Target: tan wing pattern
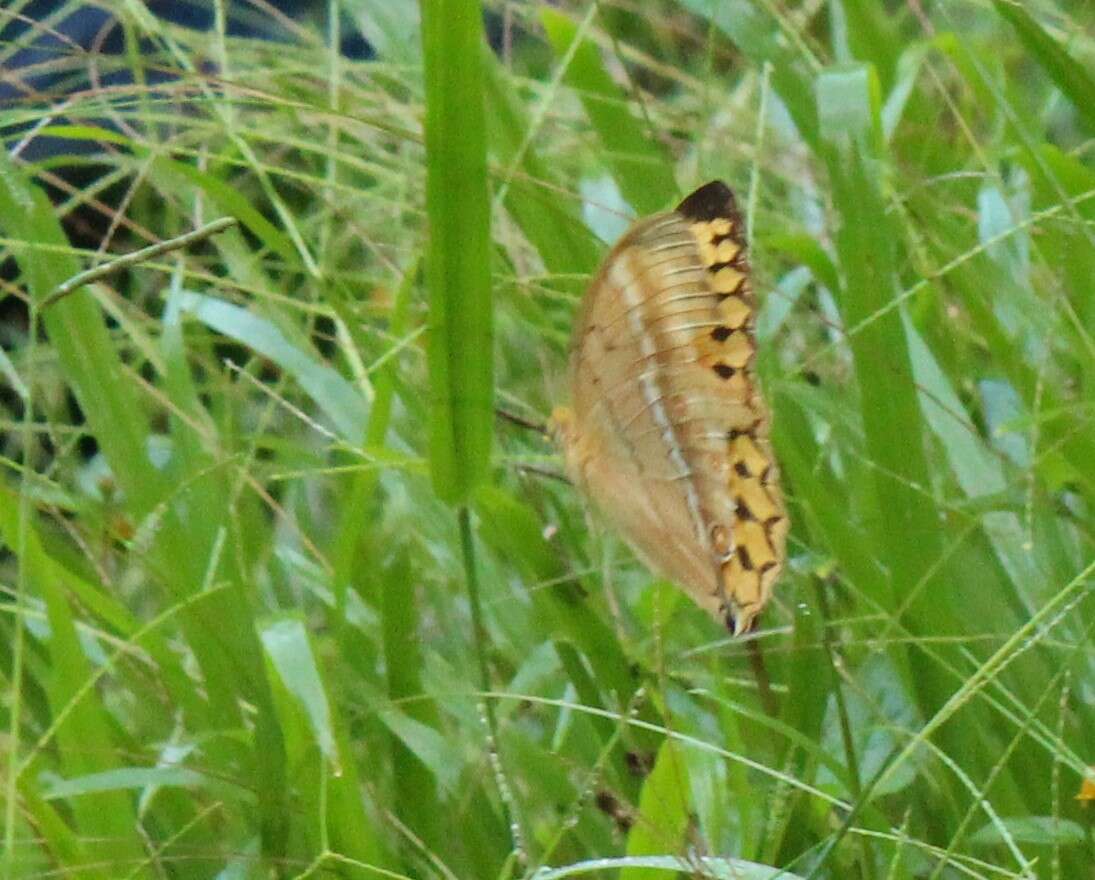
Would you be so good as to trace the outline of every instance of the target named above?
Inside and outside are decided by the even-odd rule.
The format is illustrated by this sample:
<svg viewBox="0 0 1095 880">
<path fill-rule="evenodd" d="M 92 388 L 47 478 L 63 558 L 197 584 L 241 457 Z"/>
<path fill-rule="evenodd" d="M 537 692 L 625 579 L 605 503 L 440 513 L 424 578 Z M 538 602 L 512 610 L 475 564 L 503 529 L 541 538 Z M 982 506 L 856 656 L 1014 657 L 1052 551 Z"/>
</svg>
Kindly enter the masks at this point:
<svg viewBox="0 0 1095 880">
<path fill-rule="evenodd" d="M 637 222 L 609 254 L 583 301 L 575 327 L 571 361 L 572 409 L 558 408 L 551 419 L 571 476 L 650 568 L 683 587 L 696 602 L 737 634 L 748 631 L 768 599 L 783 562 L 787 523 L 768 437 L 769 419 L 753 375 L 755 298 L 750 287 L 743 226 L 728 186 L 716 180 L 693 192 L 674 211 Z"/>
</svg>

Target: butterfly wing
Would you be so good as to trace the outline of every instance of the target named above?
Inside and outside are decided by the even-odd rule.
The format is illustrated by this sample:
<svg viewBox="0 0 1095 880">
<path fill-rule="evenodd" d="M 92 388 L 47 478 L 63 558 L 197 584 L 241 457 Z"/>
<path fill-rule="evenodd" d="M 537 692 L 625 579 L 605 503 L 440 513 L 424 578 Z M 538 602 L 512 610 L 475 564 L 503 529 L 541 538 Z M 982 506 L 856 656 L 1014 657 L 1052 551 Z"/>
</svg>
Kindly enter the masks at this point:
<svg viewBox="0 0 1095 880">
<path fill-rule="evenodd" d="M 648 566 L 685 588 L 694 600 L 735 632 L 745 632 L 768 599 L 783 560 L 787 524 L 767 436 L 769 420 L 753 377 L 755 300 L 749 285 L 742 224 L 729 189 L 717 180 L 698 189 L 671 212 L 639 221 L 612 250 L 583 300 L 571 354 L 572 411 L 555 415 L 570 474 Z"/>
</svg>

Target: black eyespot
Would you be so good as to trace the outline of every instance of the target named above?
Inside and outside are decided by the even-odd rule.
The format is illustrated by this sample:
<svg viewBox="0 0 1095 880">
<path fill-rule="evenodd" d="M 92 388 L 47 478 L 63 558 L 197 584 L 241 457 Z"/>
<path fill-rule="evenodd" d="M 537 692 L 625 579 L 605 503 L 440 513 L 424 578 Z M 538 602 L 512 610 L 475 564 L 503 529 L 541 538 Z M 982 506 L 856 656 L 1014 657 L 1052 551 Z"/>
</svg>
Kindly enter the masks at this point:
<svg viewBox="0 0 1095 880">
<path fill-rule="evenodd" d="M 732 329 L 726 326 L 718 326 L 710 333 L 713 339 L 719 342 L 725 341 L 732 333 Z"/>
<path fill-rule="evenodd" d="M 749 469 L 745 462 L 740 460 L 734 463 L 734 471 L 741 477 L 746 478 L 751 476 Z"/>
<path fill-rule="evenodd" d="M 735 374 L 735 369 L 725 364 L 719 363 L 714 365 L 713 370 L 719 377 L 725 380 L 729 379 Z"/>
</svg>

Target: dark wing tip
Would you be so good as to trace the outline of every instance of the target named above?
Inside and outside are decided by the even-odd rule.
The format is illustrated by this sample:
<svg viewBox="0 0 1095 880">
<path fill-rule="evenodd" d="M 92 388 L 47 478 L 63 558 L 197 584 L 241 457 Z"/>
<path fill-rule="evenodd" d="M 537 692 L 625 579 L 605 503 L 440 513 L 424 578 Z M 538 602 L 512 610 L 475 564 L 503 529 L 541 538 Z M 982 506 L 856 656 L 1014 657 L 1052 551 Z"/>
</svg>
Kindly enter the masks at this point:
<svg viewBox="0 0 1095 880">
<path fill-rule="evenodd" d="M 740 217 L 732 190 L 722 180 L 714 180 L 698 188 L 684 199 L 676 208 L 677 213 L 693 221 L 709 221 L 723 217 L 738 221 Z"/>
</svg>

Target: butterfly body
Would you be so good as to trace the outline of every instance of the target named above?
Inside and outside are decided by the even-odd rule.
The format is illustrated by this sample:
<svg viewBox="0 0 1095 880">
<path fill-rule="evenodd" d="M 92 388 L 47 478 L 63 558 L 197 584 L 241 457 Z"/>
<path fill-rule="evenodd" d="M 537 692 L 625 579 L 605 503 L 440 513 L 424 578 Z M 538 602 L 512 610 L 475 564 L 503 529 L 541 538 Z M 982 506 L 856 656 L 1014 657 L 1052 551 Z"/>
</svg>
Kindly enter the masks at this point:
<svg viewBox="0 0 1095 880">
<path fill-rule="evenodd" d="M 736 632 L 745 632 L 768 599 L 783 560 L 787 525 L 768 439 L 768 417 L 753 376 L 755 302 L 749 284 L 742 225 L 729 189 L 717 180 L 697 190 L 675 210 L 636 222 L 610 253 L 585 296 L 575 326 L 571 357 L 571 409 L 557 409 L 552 420 L 571 476 L 648 566 L 685 589 L 700 606 Z"/>
</svg>

